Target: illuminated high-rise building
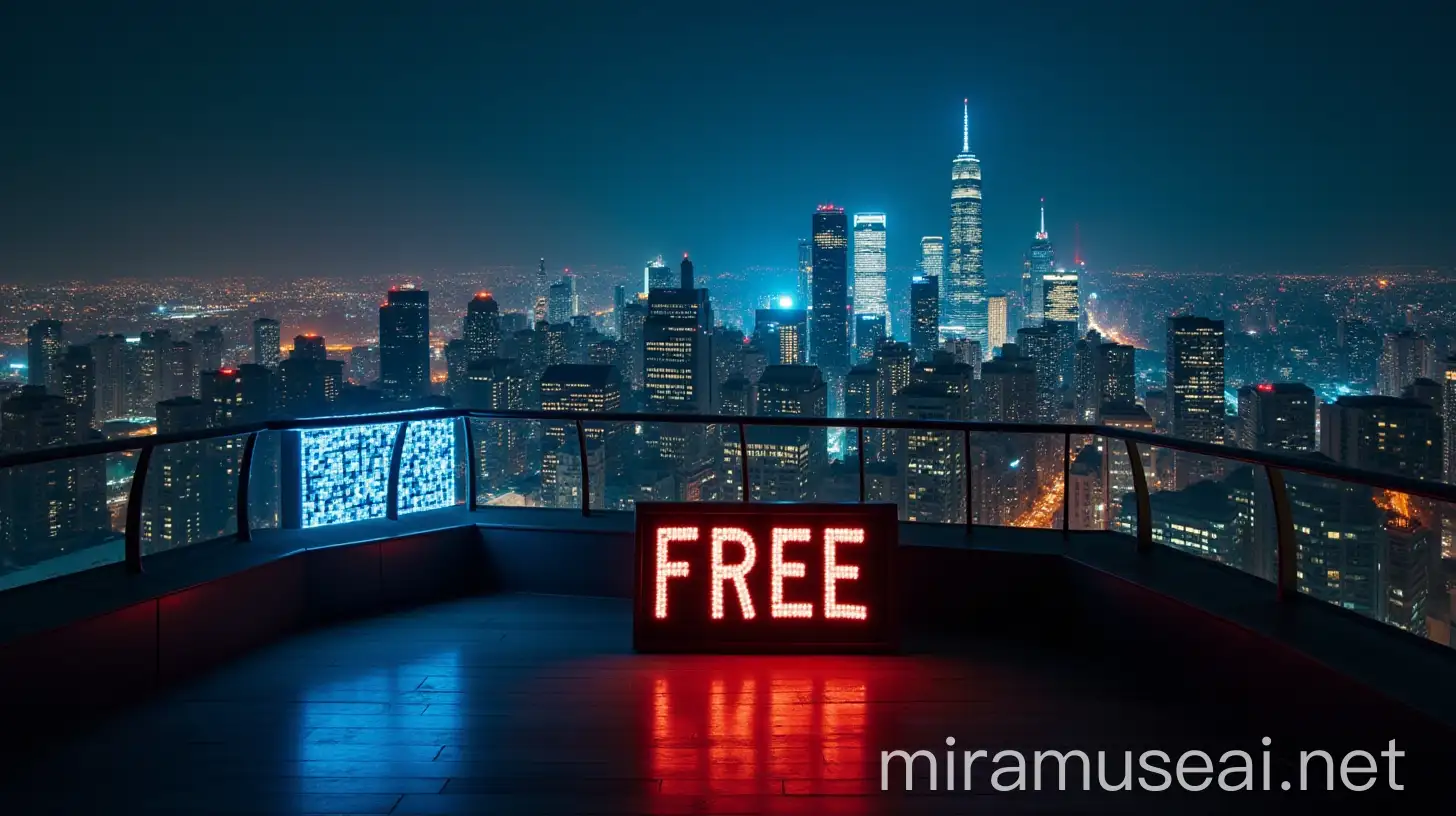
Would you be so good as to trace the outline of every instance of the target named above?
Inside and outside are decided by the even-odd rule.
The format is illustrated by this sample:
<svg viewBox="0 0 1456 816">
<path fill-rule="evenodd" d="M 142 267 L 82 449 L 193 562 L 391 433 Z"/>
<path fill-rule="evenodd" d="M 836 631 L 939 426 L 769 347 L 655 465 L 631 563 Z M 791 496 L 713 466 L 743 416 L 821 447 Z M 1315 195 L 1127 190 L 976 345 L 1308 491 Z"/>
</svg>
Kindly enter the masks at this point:
<svg viewBox="0 0 1456 816">
<path fill-rule="evenodd" d="M 527 423 L 504 421 L 471 420 L 478 473 L 477 487 L 485 494 L 495 491 L 508 480 L 526 473 L 526 439 L 529 428 Z M 526 381 L 518 361 L 494 357 L 472 360 L 467 366 L 466 383 L 463 394 L 457 394 L 457 400 L 466 407 L 479 410 L 519 410 L 525 408 Z"/>
<path fill-rule="evenodd" d="M 998 348 L 1010 340 L 1009 309 L 1009 299 L 1006 294 L 988 296 L 987 301 L 987 325 L 988 345 L 983 347 L 988 350 Z"/>
<path fill-rule="evenodd" d="M 888 330 L 888 309 L 886 293 L 886 219 L 884 213 L 856 213 L 853 217 L 854 239 L 854 315 L 882 315 Z"/>
<path fill-rule="evenodd" d="M 1456 483 L 1456 356 L 1449 356 L 1445 362 L 1442 382 L 1443 392 L 1443 400 L 1444 412 L 1443 436 L 1444 440 L 1444 470 L 1446 481 Z"/>
<path fill-rule="evenodd" d="M 1431 375 L 1432 350 L 1429 338 L 1409 330 L 1388 334 L 1384 337 L 1383 348 L 1379 362 L 1378 394 L 1399 397 L 1405 388 L 1417 379 Z"/>
<path fill-rule="evenodd" d="M 543 373 L 540 386 L 541 409 L 545 411 L 611 413 L 620 410 L 621 401 L 619 373 L 612 366 L 565 364 L 549 366 Z M 547 507 L 580 508 L 582 479 L 580 447 L 575 422 L 543 422 L 542 501 Z M 607 476 L 619 476 L 625 463 L 625 450 L 628 428 L 621 422 L 590 423 L 584 428 L 592 506 L 604 507 Z"/>
<path fill-rule="evenodd" d="M 204 372 L 221 369 L 225 340 L 224 334 L 218 325 L 212 325 L 194 332 L 190 341 L 197 355 L 198 370 Z"/>
<path fill-rule="evenodd" d="M 99 543 L 107 522 L 103 465 L 99 456 L 0 470 L 0 527 L 0 547 L 12 567 L 28 566 Z M 0 452 L 11 453 L 84 442 L 86 429 L 81 426 L 77 408 L 60 395 L 48 394 L 42 385 L 26 386 L 0 404 Z"/>
<path fill-rule="evenodd" d="M 49 389 L 62 397 L 76 409 L 77 422 L 83 438 L 96 423 L 96 370 L 91 348 L 86 345 L 68 346 L 51 370 Z"/>
<path fill-rule="evenodd" d="M 489 292 L 480 292 L 469 302 L 463 325 L 463 338 L 465 343 L 467 362 L 495 357 L 500 354 L 501 330 L 499 306 Z"/>
<path fill-rule="evenodd" d="M 1377 395 L 1340 397 L 1333 403 L 1319 404 L 1319 426 L 1320 452 L 1339 463 L 1355 468 L 1425 480 L 1440 480 L 1444 472 L 1443 423 L 1430 404 L 1419 400 Z"/>
<path fill-rule="evenodd" d="M 253 363 L 260 365 L 271 366 L 277 365 L 281 358 L 281 327 L 278 321 L 264 317 L 255 320 L 252 325 L 253 329 Z"/>
<path fill-rule="evenodd" d="M 1122 402 L 1131 403 L 1136 401 L 1135 355 L 1136 349 L 1130 345 L 1103 342 L 1097 349 L 1098 357 L 1095 368 L 1096 386 L 1098 408 L 1107 403 Z"/>
<path fill-rule="evenodd" d="M 680 288 L 680 274 L 674 274 L 672 269 L 664 262 L 662 256 L 658 255 L 644 267 L 643 287 L 642 294 L 645 296 L 658 289 L 671 289 Z"/>
<path fill-rule="evenodd" d="M 411 288 L 392 288 L 388 293 L 386 303 L 380 307 L 380 386 L 389 398 L 402 401 L 418 399 L 428 395 L 430 390 L 429 301 L 428 291 Z"/>
<path fill-rule="evenodd" d="M 328 356 L 325 338 L 315 333 L 309 333 L 295 336 L 292 349 L 288 359 L 313 360 L 327 360 Z"/>
<path fill-rule="evenodd" d="M 750 431 L 748 441 L 749 481 L 754 499 L 764 501 L 813 500 L 817 484 L 827 464 L 827 436 L 824 428 L 756 427 Z M 756 387 L 755 412 L 757 416 L 823 416 L 826 412 L 826 386 L 816 366 L 767 366 Z M 737 453 L 736 441 L 726 446 Z"/>
<path fill-rule="evenodd" d="M 199 393 L 198 368 L 196 351 L 190 342 L 175 341 L 163 350 L 161 376 L 162 400 L 177 397 L 197 397 Z"/>
<path fill-rule="evenodd" d="M 1237 442 L 1239 446 L 1247 449 L 1291 453 L 1304 453 L 1318 450 L 1315 424 L 1317 399 L 1312 389 L 1302 383 L 1261 383 L 1243 386 L 1238 393 L 1239 428 Z"/>
<path fill-rule="evenodd" d="M 948 269 L 944 286 L 945 308 L 942 318 L 943 333 L 952 336 L 964 336 L 979 342 L 982 348 L 987 348 L 985 280 L 982 262 L 982 199 L 980 162 L 969 150 L 968 99 L 963 124 L 963 146 L 952 165 L 951 220 L 950 243 L 948 249 Z"/>
<path fill-rule="evenodd" d="M 965 523 L 965 468 L 963 439 L 956 433 L 922 429 L 890 433 L 904 479 L 906 494 L 906 521 L 942 523 Z M 968 395 L 954 393 L 942 382 L 913 382 L 901 390 L 891 401 L 891 412 L 895 418 L 918 421 L 931 420 L 951 421 L 968 419 Z"/>
<path fill-rule="evenodd" d="M 1055 274 L 1043 276 L 1043 297 L 1042 324 L 1057 331 L 1059 375 L 1063 389 L 1071 384 L 1074 356 L 1074 348 L 1079 332 L 1080 305 L 1079 276 L 1074 272 L 1070 273 L 1060 269 Z"/>
<path fill-rule="evenodd" d="M 1028 251 L 1023 272 L 1023 296 L 1025 300 L 1025 323 L 1029 325 L 1039 325 L 1044 318 L 1045 299 L 1044 294 L 1044 277 L 1054 273 L 1054 250 L 1045 226 L 1045 210 L 1044 205 L 1041 209 L 1040 227 Z"/>
<path fill-rule="evenodd" d="M 648 310 L 643 329 L 645 406 L 648 412 L 669 414 L 674 413 L 707 414 L 712 410 L 713 359 L 711 347 L 713 319 L 708 289 L 655 289 L 648 298 Z M 698 454 L 701 427 L 669 423 L 657 423 L 647 429 L 646 441 L 658 454 L 680 463 Z"/>
<path fill-rule="evenodd" d="M 1051 324 L 1018 329 L 1016 345 L 1033 363 L 1036 375 L 1036 419 L 1043 422 L 1059 422 L 1062 397 L 1061 357 L 1062 350 L 1061 330 Z"/>
<path fill-rule="evenodd" d="M 872 360 L 880 344 L 887 339 L 886 322 L 886 316 L 882 314 L 856 314 L 854 319 L 855 325 L 856 364 Z"/>
<path fill-rule="evenodd" d="M 562 324 L 569 323 L 573 317 L 578 314 L 578 298 L 576 290 L 575 278 L 567 274 L 549 287 L 547 318 L 548 322 L 554 324 Z"/>
<path fill-rule="evenodd" d="M 535 323 L 547 320 L 548 314 L 548 304 L 550 283 L 548 279 L 544 258 L 540 258 L 538 266 L 538 270 L 534 285 L 534 292 L 532 308 L 531 322 Z"/>
<path fill-rule="evenodd" d="M 924 236 L 921 240 L 921 252 L 919 264 L 919 272 L 921 277 L 928 278 L 933 276 L 938 278 L 944 275 L 945 269 L 945 240 L 943 236 Z"/>
<path fill-rule="evenodd" d="M 647 315 L 647 304 L 644 299 L 638 298 L 625 304 L 620 312 L 618 331 L 624 350 L 621 356 L 623 384 L 625 388 L 633 392 L 641 391 L 644 386 L 644 328 Z"/>
<path fill-rule="evenodd" d="M 808 318 L 807 311 L 793 307 L 791 303 L 775 308 L 756 310 L 753 343 L 766 353 L 769 365 L 801 365 L 806 362 Z"/>
<path fill-rule="evenodd" d="M 1038 381 L 1034 362 L 1021 354 L 1018 344 L 1010 343 L 1003 346 L 1001 355 L 983 364 L 981 371 L 981 404 L 978 410 L 980 419 L 1003 422 L 1032 422 L 1038 420 Z"/>
<path fill-rule="evenodd" d="M 808 305 L 812 303 L 812 277 L 813 273 L 812 256 L 812 244 L 810 240 L 800 238 L 798 244 L 797 283 L 796 302 Z"/>
<path fill-rule="evenodd" d="M 813 286 L 810 322 L 810 359 L 827 377 L 833 372 L 847 373 L 849 366 L 849 312 L 847 268 L 848 244 L 848 224 L 843 208 L 822 204 L 813 215 Z"/>
<path fill-rule="evenodd" d="M 1224 375 L 1225 330 L 1223 321 L 1189 315 L 1168 318 L 1167 363 L 1167 392 L 1169 396 L 1172 432 L 1175 437 L 1223 445 L 1225 424 Z M 1180 490 L 1203 478 L 1217 475 L 1215 462 L 1209 458 L 1184 454 L 1174 456 L 1174 488 Z"/>
<path fill-rule="evenodd" d="M 102 423 L 127 416 L 129 412 L 127 401 L 127 375 L 132 365 L 130 348 L 122 334 L 97 336 L 90 344 L 95 365 L 96 395 L 96 420 Z"/>
<path fill-rule="evenodd" d="M 911 284 L 911 314 L 910 343 L 917 360 L 924 362 L 930 361 L 934 352 L 939 346 L 939 308 L 940 302 L 939 285 L 940 277 L 936 275 L 923 275 L 913 278 Z"/>
<path fill-rule="evenodd" d="M 49 388 L 54 366 L 58 363 L 65 347 L 62 322 L 55 320 L 38 320 L 27 329 L 27 384 Z M 52 388 L 50 393 L 58 393 Z"/>
</svg>

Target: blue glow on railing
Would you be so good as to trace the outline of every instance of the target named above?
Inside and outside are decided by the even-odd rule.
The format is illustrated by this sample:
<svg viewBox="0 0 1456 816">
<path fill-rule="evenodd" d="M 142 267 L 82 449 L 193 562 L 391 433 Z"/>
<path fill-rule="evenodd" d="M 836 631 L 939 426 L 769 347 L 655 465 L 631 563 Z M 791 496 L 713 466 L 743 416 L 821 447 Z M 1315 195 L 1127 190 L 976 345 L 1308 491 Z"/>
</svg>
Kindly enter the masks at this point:
<svg viewBox="0 0 1456 816">
<path fill-rule="evenodd" d="M 456 493 L 456 422 L 452 419 L 435 419 L 411 422 L 408 426 L 401 462 L 398 512 L 402 514 L 448 507 L 454 504 Z"/>
<path fill-rule="evenodd" d="M 390 456 L 401 423 L 380 424 L 300 431 L 300 524 L 308 528 L 386 517 L 388 513 L 388 485 Z M 450 506 L 455 500 L 455 436 L 453 419 L 414 421 L 408 427 L 401 463 L 398 500 L 400 514 Z"/>
<path fill-rule="evenodd" d="M 300 432 L 300 455 L 301 527 L 307 528 L 387 517 L 389 463 L 399 423 L 308 430 Z"/>
</svg>

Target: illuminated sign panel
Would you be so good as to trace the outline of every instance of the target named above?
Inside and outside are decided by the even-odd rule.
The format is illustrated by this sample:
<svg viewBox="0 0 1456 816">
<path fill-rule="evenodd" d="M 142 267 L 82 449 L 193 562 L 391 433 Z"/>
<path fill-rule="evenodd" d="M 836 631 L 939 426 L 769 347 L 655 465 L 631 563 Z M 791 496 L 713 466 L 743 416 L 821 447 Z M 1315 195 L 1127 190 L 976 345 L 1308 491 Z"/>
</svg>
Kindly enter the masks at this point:
<svg viewBox="0 0 1456 816">
<path fill-rule="evenodd" d="M 297 484 L 296 501 L 287 502 L 284 526 L 308 528 L 386 517 L 387 513 L 389 467 L 392 451 L 400 426 L 399 422 L 298 431 L 290 469 Z M 398 491 L 399 515 L 453 505 L 456 493 L 455 419 L 416 420 L 408 425 L 401 458 Z"/>
<path fill-rule="evenodd" d="M 641 503 L 636 506 L 636 586 L 634 616 L 634 647 L 640 651 L 752 652 L 757 651 L 881 651 L 895 648 L 895 612 L 891 589 L 898 522 L 894 505 Z"/>
</svg>

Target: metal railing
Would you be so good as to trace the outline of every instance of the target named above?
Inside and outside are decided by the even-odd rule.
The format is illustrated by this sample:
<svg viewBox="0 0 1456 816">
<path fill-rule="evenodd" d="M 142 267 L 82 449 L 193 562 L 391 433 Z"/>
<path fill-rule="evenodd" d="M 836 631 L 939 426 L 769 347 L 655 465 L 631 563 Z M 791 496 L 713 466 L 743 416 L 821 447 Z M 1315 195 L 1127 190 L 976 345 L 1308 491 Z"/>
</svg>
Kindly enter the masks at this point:
<svg viewBox="0 0 1456 816">
<path fill-rule="evenodd" d="M 272 420 L 253 424 L 113 440 L 0 455 L 0 470 L 102 455 L 139 452 L 125 509 L 125 563 L 132 572 L 142 571 L 142 509 L 153 452 L 163 446 L 244 436 L 236 493 L 236 537 L 244 542 L 253 538 L 248 508 L 253 460 L 259 433 L 398 423 L 389 461 L 387 519 L 398 519 L 400 469 L 409 423 L 427 420 L 463 419 L 467 438 L 468 509 L 477 510 L 477 453 L 471 420 L 536 421 L 575 425 L 580 470 L 581 514 L 591 515 L 591 488 L 585 422 L 736 426 L 739 435 L 740 499 L 747 503 L 751 498 L 747 428 L 756 427 L 841 428 L 854 430 L 858 451 L 864 451 L 865 430 L 907 431 L 920 430 L 962 435 L 965 470 L 966 533 L 973 532 L 973 481 L 970 475 L 971 434 L 1061 435 L 1062 439 L 1062 534 L 1069 535 L 1072 437 L 1083 436 L 1122 441 L 1127 451 L 1136 510 L 1136 544 L 1142 552 L 1154 546 L 1150 492 L 1139 445 L 1263 467 L 1266 472 L 1276 530 L 1276 584 L 1281 600 L 1296 596 L 1296 537 L 1284 473 L 1295 472 L 1456 505 L 1456 486 L 1355 469 L 1313 458 L 1246 450 L 1127 429 L 1081 424 L 803 417 L 767 417 L 530 411 L 489 411 L 466 409 L 425 409 L 381 414 Z M 865 457 L 858 456 L 859 501 L 867 500 Z"/>
</svg>

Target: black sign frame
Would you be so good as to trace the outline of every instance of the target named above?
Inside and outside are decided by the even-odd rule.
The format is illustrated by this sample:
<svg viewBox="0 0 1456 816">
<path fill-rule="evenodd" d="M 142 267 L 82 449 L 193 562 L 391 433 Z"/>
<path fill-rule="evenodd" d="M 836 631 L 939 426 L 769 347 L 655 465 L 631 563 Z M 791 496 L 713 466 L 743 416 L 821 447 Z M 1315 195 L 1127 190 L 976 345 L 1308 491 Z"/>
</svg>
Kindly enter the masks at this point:
<svg viewBox="0 0 1456 816">
<path fill-rule="evenodd" d="M 899 648 L 899 601 L 895 589 L 895 555 L 899 545 L 897 508 L 894 504 L 644 502 L 636 505 L 636 542 L 634 588 L 633 645 L 638 652 L 705 653 L 881 653 Z M 711 614 L 711 529 L 738 527 L 753 537 L 756 554 L 754 565 L 743 578 L 756 615 L 745 621 L 735 582 L 723 581 L 724 619 L 714 620 Z M 864 544 L 849 542 L 836 545 L 837 565 L 859 567 L 857 579 L 837 581 L 836 592 L 842 603 L 866 608 L 865 620 L 827 618 L 824 613 L 825 529 L 863 529 Z M 812 604 L 813 617 L 801 620 L 773 616 L 771 576 L 772 529 L 810 529 L 811 541 L 785 543 L 783 561 L 803 565 L 804 576 L 785 576 L 782 601 Z M 656 530 L 671 527 L 697 527 L 697 541 L 669 544 L 669 560 L 688 562 L 688 576 L 668 579 L 667 619 L 656 618 L 657 591 Z M 746 549 L 733 540 L 723 541 L 723 562 L 741 563 Z"/>
</svg>

